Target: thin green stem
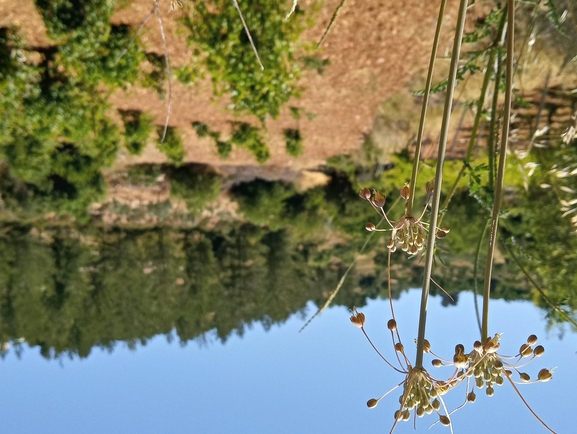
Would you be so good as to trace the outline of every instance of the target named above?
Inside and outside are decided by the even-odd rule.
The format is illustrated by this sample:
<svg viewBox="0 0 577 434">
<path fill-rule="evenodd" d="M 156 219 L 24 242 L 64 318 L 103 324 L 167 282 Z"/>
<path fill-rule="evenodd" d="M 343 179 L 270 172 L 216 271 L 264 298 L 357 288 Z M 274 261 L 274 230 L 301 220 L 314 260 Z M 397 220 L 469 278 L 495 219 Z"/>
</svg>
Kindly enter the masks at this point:
<svg viewBox="0 0 577 434">
<path fill-rule="evenodd" d="M 440 6 L 431 54 L 427 76 L 425 87 L 418 131 L 417 134 L 416 146 L 410 183 L 409 197 L 406 211 L 407 215 L 412 215 L 412 211 L 414 203 L 415 191 L 423 137 L 427 111 L 432 83 L 435 62 L 437 54 L 441 31 L 447 0 L 442 0 Z"/>
<path fill-rule="evenodd" d="M 342 0 L 341 2 L 335 11 L 328 26 L 325 31 L 317 45 L 316 49 L 318 49 L 322 44 L 328 35 L 336 19 L 343 8 L 345 6 L 346 0 Z"/>
<path fill-rule="evenodd" d="M 482 242 L 485 236 L 486 231 L 489 226 L 490 220 L 488 219 L 483 227 L 477 246 L 476 250 L 473 274 L 474 284 L 474 299 L 475 311 L 480 334 L 482 329 L 480 315 L 478 307 L 477 296 L 477 279 L 478 265 L 480 253 Z"/>
<path fill-rule="evenodd" d="M 496 68 L 494 88 L 491 111 L 491 118 L 489 127 L 488 146 L 489 182 L 489 188 L 492 192 L 494 190 L 495 174 L 495 167 L 496 131 L 498 104 L 499 89 L 501 76 L 501 55 L 497 56 L 497 64 Z"/>
<path fill-rule="evenodd" d="M 486 341 L 488 337 L 488 326 L 490 293 L 493 262 L 497 237 L 497 232 L 499 220 L 499 214 L 501 202 L 506 161 L 506 156 L 509 138 L 512 90 L 514 47 L 514 31 L 515 17 L 514 0 L 508 0 L 507 17 L 508 17 L 507 34 L 506 86 L 501 144 L 499 163 L 495 188 L 494 202 L 491 223 L 488 252 L 486 266 L 483 300 L 482 342 Z"/>
<path fill-rule="evenodd" d="M 423 362 L 424 346 L 428 300 L 430 287 L 435 244 L 436 230 L 439 210 L 443 171 L 450 119 L 452 110 L 453 99 L 456 82 L 456 76 L 461 49 L 465 21 L 467 8 L 467 0 L 461 0 L 460 3 L 449 74 L 448 79 L 448 86 L 446 95 L 440 134 L 436 173 L 431 211 L 430 228 L 428 236 L 425 263 L 425 268 L 421 298 L 420 312 L 417 345 L 417 351 L 415 367 L 423 369 Z"/>
</svg>

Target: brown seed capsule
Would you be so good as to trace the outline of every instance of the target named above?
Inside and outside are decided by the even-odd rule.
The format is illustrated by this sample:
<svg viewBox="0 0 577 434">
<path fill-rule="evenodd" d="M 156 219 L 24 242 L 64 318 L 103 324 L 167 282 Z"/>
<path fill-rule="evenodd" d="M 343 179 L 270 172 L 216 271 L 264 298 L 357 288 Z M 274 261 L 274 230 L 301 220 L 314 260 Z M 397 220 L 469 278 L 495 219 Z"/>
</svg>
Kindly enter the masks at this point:
<svg viewBox="0 0 577 434">
<path fill-rule="evenodd" d="M 476 394 L 472 390 L 467 396 L 467 401 L 473 403 L 476 401 Z"/>
<path fill-rule="evenodd" d="M 432 181 L 428 181 L 425 186 L 426 187 L 426 191 L 427 195 L 431 195 L 434 191 L 434 180 L 430 180 Z"/>
<path fill-rule="evenodd" d="M 506 370 L 504 371 L 505 375 L 510 378 L 512 376 L 513 372 L 510 370 Z"/>
<path fill-rule="evenodd" d="M 365 323 L 365 315 L 362 313 L 355 310 L 350 318 L 350 320 L 356 327 L 360 328 L 364 327 Z"/>
<path fill-rule="evenodd" d="M 468 360 L 467 356 L 461 353 L 457 353 L 459 354 L 455 354 L 453 358 L 453 362 L 454 366 L 458 369 L 465 369 L 468 365 Z"/>
<path fill-rule="evenodd" d="M 440 423 L 444 425 L 445 426 L 449 426 L 451 423 L 449 417 L 445 415 L 441 415 L 439 419 Z"/>
<path fill-rule="evenodd" d="M 365 187 L 366 188 L 361 189 L 359 193 L 359 195 L 362 199 L 366 200 L 370 200 L 372 195 L 370 190 L 369 189 Z"/>
<path fill-rule="evenodd" d="M 463 345 L 461 344 L 457 344 L 455 347 L 455 354 L 464 354 L 464 350 L 465 350 Z"/>
<path fill-rule="evenodd" d="M 447 233 L 442 230 L 438 230 L 436 233 L 436 237 L 439 239 L 444 239 L 446 237 Z"/>
<path fill-rule="evenodd" d="M 483 346 L 481 342 L 479 341 L 475 341 L 474 344 L 474 348 L 478 353 L 482 352 L 483 348 Z"/>
<path fill-rule="evenodd" d="M 521 380 L 524 382 L 528 382 L 530 381 L 530 377 L 529 374 L 525 373 L 520 373 L 519 375 Z"/>
<path fill-rule="evenodd" d="M 520 346 L 519 354 L 523 357 L 529 357 L 532 353 L 532 349 L 528 344 L 524 344 Z"/>
<path fill-rule="evenodd" d="M 535 345 L 537 343 L 538 339 L 536 335 L 533 334 L 529 336 L 527 340 L 527 344 L 531 346 Z"/>
<path fill-rule="evenodd" d="M 548 369 L 544 368 L 540 370 L 538 374 L 538 381 L 546 382 L 552 379 L 552 372 Z"/>
<path fill-rule="evenodd" d="M 437 359 L 433 359 L 432 362 L 431 362 L 434 367 L 441 367 L 443 365 L 441 360 Z"/>
<path fill-rule="evenodd" d="M 395 247 L 395 242 L 392 238 L 388 240 L 387 239 L 386 247 L 389 249 L 393 249 L 391 248 Z"/>
<path fill-rule="evenodd" d="M 384 207 L 386 199 L 386 197 L 381 193 L 377 191 L 375 191 L 372 198 L 372 203 L 375 207 L 380 208 Z"/>
<path fill-rule="evenodd" d="M 440 399 L 434 399 L 431 404 L 434 410 L 438 411 L 440 408 L 441 404 L 439 400 Z"/>
<path fill-rule="evenodd" d="M 404 353 L 404 346 L 399 342 L 395 344 L 395 349 L 397 352 Z"/>
<path fill-rule="evenodd" d="M 486 389 L 486 392 L 487 396 L 492 397 L 494 394 L 494 390 L 492 386 L 488 386 Z"/>
<path fill-rule="evenodd" d="M 428 340 L 426 339 L 424 339 L 424 342 L 423 349 L 425 353 L 429 353 L 431 348 L 431 346 Z"/>
<path fill-rule="evenodd" d="M 448 234 L 450 232 L 450 228 L 447 226 L 442 226 L 440 229 L 444 232 Z"/>
<path fill-rule="evenodd" d="M 544 347 L 541 345 L 540 345 L 536 347 L 535 348 L 533 352 L 535 357 L 539 357 L 543 355 L 545 351 Z"/>
<path fill-rule="evenodd" d="M 410 191 L 408 186 L 406 184 L 401 190 L 400 194 L 403 199 L 407 200 L 409 197 Z"/>
<path fill-rule="evenodd" d="M 366 224 L 365 229 L 370 232 L 375 231 L 376 229 L 375 223 L 369 222 L 367 223 Z"/>
<path fill-rule="evenodd" d="M 391 331 L 393 331 L 397 329 L 397 324 L 395 320 L 394 319 L 390 319 L 387 324 L 388 329 Z"/>
<path fill-rule="evenodd" d="M 369 399 L 367 402 L 367 407 L 371 409 L 376 407 L 378 404 L 378 400 L 373 398 L 374 399 Z"/>
<path fill-rule="evenodd" d="M 395 421 L 396 420 L 400 420 L 398 421 L 402 420 L 403 415 L 402 414 L 401 410 L 396 410 L 394 414 Z"/>
</svg>

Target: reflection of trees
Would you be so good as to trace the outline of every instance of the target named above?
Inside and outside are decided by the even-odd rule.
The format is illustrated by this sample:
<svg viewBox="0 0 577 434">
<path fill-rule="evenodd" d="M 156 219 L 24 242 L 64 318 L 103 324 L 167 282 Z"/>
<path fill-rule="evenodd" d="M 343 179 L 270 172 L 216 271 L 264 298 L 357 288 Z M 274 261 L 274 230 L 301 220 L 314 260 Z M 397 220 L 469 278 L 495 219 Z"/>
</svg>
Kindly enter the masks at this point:
<svg viewBox="0 0 577 434">
<path fill-rule="evenodd" d="M 292 314 L 301 311 L 310 299 L 322 306 L 328 293 L 335 287 L 347 264 L 335 258 L 351 256 L 347 244 L 327 250 L 319 249 L 315 243 L 292 235 L 290 227 L 274 230 L 247 224 L 222 224 L 212 231 L 193 229 L 175 231 L 159 228 L 153 231 L 86 228 L 82 233 L 67 228 L 43 229 L 24 226 L 4 226 L 0 240 L 0 341 L 5 342 L 23 338 L 30 346 L 38 346 L 45 358 L 65 354 L 87 356 L 94 346 L 111 350 L 117 341 L 124 341 L 130 348 L 160 334 L 169 335 L 174 331 L 182 343 L 213 336 L 224 342 L 232 333 L 241 334 L 256 322 L 267 328 L 284 321 Z M 377 253 L 375 274 L 350 277 L 334 302 L 348 307 L 363 306 L 368 298 L 386 294 L 386 274 L 380 264 L 384 255 Z M 395 297 L 422 279 L 419 266 L 405 260 L 397 266 L 404 272 L 396 273 Z M 438 281 L 452 290 L 470 287 L 470 272 L 464 284 L 454 285 L 459 273 L 452 269 L 452 274 L 438 277 Z"/>
</svg>

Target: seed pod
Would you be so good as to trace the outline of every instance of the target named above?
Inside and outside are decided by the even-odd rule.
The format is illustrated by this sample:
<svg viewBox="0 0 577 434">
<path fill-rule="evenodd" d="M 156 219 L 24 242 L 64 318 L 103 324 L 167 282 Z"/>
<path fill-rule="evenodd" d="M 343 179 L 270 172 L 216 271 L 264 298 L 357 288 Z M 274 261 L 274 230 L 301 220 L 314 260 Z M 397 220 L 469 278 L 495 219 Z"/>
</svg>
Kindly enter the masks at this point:
<svg viewBox="0 0 577 434">
<path fill-rule="evenodd" d="M 399 342 L 395 344 L 395 349 L 397 352 L 404 353 L 404 346 Z"/>
<path fill-rule="evenodd" d="M 544 347 L 541 345 L 540 345 L 536 347 L 535 348 L 533 352 L 535 357 L 539 357 L 543 355 L 545 351 Z"/>
<path fill-rule="evenodd" d="M 408 410 L 404 410 L 406 411 L 403 411 L 402 416 L 402 420 L 407 421 L 410 419 L 410 412 Z"/>
<path fill-rule="evenodd" d="M 392 238 L 388 240 L 387 239 L 386 247 L 389 249 L 393 249 L 391 248 L 395 247 L 395 242 Z"/>
<path fill-rule="evenodd" d="M 510 370 L 506 370 L 504 371 L 505 375 L 510 378 L 512 376 L 513 372 Z"/>
<path fill-rule="evenodd" d="M 501 360 L 497 359 L 496 359 L 493 364 L 494 368 L 500 371 L 503 367 L 503 364 Z"/>
<path fill-rule="evenodd" d="M 529 357 L 532 353 L 532 349 L 528 344 L 524 344 L 520 346 L 519 354 L 523 357 Z"/>
<path fill-rule="evenodd" d="M 479 341 L 475 341 L 474 344 L 474 348 L 477 352 L 481 353 L 483 349 L 483 346 L 481 342 Z"/>
<path fill-rule="evenodd" d="M 426 191 L 427 195 L 431 195 L 434 191 L 434 180 L 430 180 L 432 181 L 428 181 L 425 186 L 426 187 Z"/>
<path fill-rule="evenodd" d="M 444 239 L 446 237 L 447 233 L 442 230 L 438 230 L 436 233 L 436 237 L 439 239 Z"/>
<path fill-rule="evenodd" d="M 529 336 L 527 340 L 527 344 L 531 346 L 535 345 L 537 343 L 538 339 L 536 335 L 533 334 Z"/>
<path fill-rule="evenodd" d="M 433 359 L 432 362 L 431 362 L 434 367 L 441 367 L 442 365 L 442 361 L 438 359 Z"/>
<path fill-rule="evenodd" d="M 442 226 L 440 229 L 446 233 L 448 234 L 450 232 L 450 228 L 447 226 Z"/>
<path fill-rule="evenodd" d="M 455 347 L 455 354 L 464 354 L 464 350 L 465 350 L 464 346 L 461 344 L 457 344 Z"/>
<path fill-rule="evenodd" d="M 441 415 L 439 419 L 440 423 L 444 425 L 445 426 L 449 426 L 451 423 L 449 417 L 445 415 Z"/>
<path fill-rule="evenodd" d="M 476 401 L 476 395 L 473 390 L 468 394 L 467 395 L 467 401 L 473 403 Z"/>
<path fill-rule="evenodd" d="M 366 188 L 361 189 L 359 193 L 359 195 L 362 199 L 366 200 L 370 200 L 372 195 L 370 190 L 369 189 L 365 187 Z"/>
<path fill-rule="evenodd" d="M 544 382 L 548 381 L 552 379 L 552 372 L 548 369 L 544 368 L 540 370 L 538 374 L 538 381 Z"/>
<path fill-rule="evenodd" d="M 400 194 L 402 198 L 406 200 L 409 198 L 410 190 L 408 186 L 406 184 L 401 190 Z"/>
<path fill-rule="evenodd" d="M 370 222 L 368 222 L 367 224 L 366 222 L 365 229 L 370 232 L 377 230 L 376 229 L 376 227 L 374 223 Z"/>
<path fill-rule="evenodd" d="M 381 193 L 377 191 L 375 191 L 372 198 L 372 203 L 375 207 L 380 208 L 384 207 L 386 199 L 386 197 Z"/>
<path fill-rule="evenodd" d="M 356 327 L 361 328 L 365 325 L 365 316 L 363 313 L 355 311 L 353 315 L 350 318 L 350 320 Z"/>
<path fill-rule="evenodd" d="M 399 420 L 398 421 L 402 420 L 402 414 L 401 410 L 396 410 L 394 414 L 394 415 L 395 420 Z"/>
<path fill-rule="evenodd" d="M 426 339 L 424 339 L 424 343 L 423 348 L 425 353 L 429 353 L 431 348 L 431 346 L 428 340 Z"/>
<path fill-rule="evenodd" d="M 476 386 L 480 389 L 482 389 L 484 386 L 484 381 L 483 377 L 476 377 L 475 382 Z"/>
<path fill-rule="evenodd" d="M 437 411 L 440 409 L 441 404 L 439 400 L 438 399 L 434 399 L 431 404 L 433 409 Z"/>
<path fill-rule="evenodd" d="M 503 377 L 501 376 L 497 376 L 495 380 L 495 383 L 500 386 L 503 385 L 504 381 Z"/>
<path fill-rule="evenodd" d="M 416 411 L 417 417 L 423 417 L 425 414 L 425 409 L 421 406 L 419 406 Z"/>
<path fill-rule="evenodd" d="M 486 392 L 487 396 L 492 397 L 494 394 L 494 390 L 492 386 L 488 386 L 486 389 Z"/>
<path fill-rule="evenodd" d="M 376 399 L 372 398 L 367 401 L 367 407 L 371 409 L 376 407 L 377 406 L 379 401 Z"/>
<path fill-rule="evenodd" d="M 390 319 L 387 324 L 388 329 L 391 331 L 393 331 L 397 329 L 397 324 L 395 320 L 394 319 Z"/>
<path fill-rule="evenodd" d="M 521 380 L 524 382 L 529 382 L 530 380 L 530 375 L 526 373 L 520 373 L 519 375 Z"/>
</svg>

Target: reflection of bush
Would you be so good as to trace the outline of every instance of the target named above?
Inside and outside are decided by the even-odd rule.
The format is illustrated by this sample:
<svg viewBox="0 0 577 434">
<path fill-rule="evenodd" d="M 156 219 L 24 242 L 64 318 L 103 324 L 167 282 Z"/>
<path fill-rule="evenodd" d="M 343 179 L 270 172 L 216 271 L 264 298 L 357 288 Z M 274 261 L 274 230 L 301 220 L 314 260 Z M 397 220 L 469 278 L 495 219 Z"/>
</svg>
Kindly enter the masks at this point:
<svg viewBox="0 0 577 434">
<path fill-rule="evenodd" d="M 205 167 L 194 165 L 187 165 L 176 169 L 169 170 L 169 176 L 171 188 L 171 196 L 184 200 L 187 206 L 188 211 L 194 214 L 200 213 L 209 202 L 216 200 L 221 190 L 221 181 L 219 175 Z"/>
<path fill-rule="evenodd" d="M 299 15 L 294 16 L 289 20 L 284 20 L 285 6 L 282 2 L 267 0 L 253 1 L 244 8 L 243 13 L 265 67 L 262 71 L 256 60 L 243 26 L 233 2 L 220 0 L 210 3 L 205 0 L 195 3 L 194 14 L 185 18 L 184 23 L 190 33 L 188 39 L 190 45 L 194 47 L 195 63 L 205 65 L 212 78 L 216 95 L 230 94 L 233 111 L 253 114 L 264 122 L 267 115 L 275 118 L 279 115 L 281 106 L 298 93 L 297 85 L 300 74 L 299 66 L 294 58 L 297 40 L 302 29 Z"/>
</svg>

